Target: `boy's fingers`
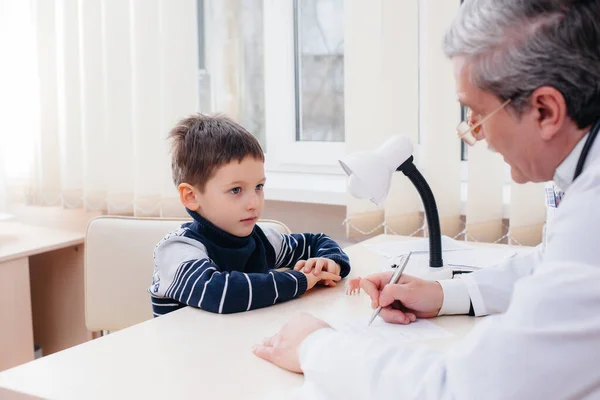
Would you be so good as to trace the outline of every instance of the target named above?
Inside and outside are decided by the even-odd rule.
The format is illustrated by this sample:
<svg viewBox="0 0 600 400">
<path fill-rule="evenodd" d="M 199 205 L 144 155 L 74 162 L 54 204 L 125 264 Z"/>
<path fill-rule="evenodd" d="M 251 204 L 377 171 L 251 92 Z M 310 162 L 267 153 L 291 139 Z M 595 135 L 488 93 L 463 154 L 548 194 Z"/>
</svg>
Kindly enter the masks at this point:
<svg viewBox="0 0 600 400">
<path fill-rule="evenodd" d="M 328 260 L 329 266 L 328 270 L 334 272 L 339 275 L 341 272 L 341 266 L 334 261 L 332 260 Z"/>
<path fill-rule="evenodd" d="M 341 280 L 341 278 L 340 276 L 326 271 L 321 271 L 323 272 L 319 275 L 322 281 L 323 280 L 327 280 L 336 281 L 336 282 Z"/>
<path fill-rule="evenodd" d="M 313 272 L 314 275 L 319 275 L 323 269 L 327 264 L 326 260 L 321 258 L 317 260 Z"/>
<path fill-rule="evenodd" d="M 324 259 L 324 264 L 323 269 L 329 272 L 339 274 L 337 271 L 336 267 L 336 263 L 333 260 L 329 259 Z"/>
<path fill-rule="evenodd" d="M 299 271 L 305 265 L 306 261 L 307 260 L 300 260 L 295 264 L 294 269 L 294 270 Z"/>
<path fill-rule="evenodd" d="M 304 270 L 304 272 L 308 273 L 309 272 L 312 270 L 316 261 L 316 259 L 315 258 L 311 258 L 307 260 L 306 259 Z"/>
</svg>

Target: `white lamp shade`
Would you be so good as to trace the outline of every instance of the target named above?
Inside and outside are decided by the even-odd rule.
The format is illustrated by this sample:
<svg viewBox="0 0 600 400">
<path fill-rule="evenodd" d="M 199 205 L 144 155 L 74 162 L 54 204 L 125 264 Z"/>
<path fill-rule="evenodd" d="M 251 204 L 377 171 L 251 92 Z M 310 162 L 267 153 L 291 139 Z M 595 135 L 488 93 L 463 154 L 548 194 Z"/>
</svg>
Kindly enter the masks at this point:
<svg viewBox="0 0 600 400">
<path fill-rule="evenodd" d="M 381 207 L 390 189 L 391 179 L 392 175 L 400 165 L 406 161 L 413 153 L 413 148 L 412 144 L 408 138 L 401 136 L 394 136 L 388 140 L 375 150 L 353 153 L 348 155 L 339 161 L 343 169 L 349 177 L 348 182 L 348 190 L 354 197 L 364 199 L 369 199 L 378 206 Z"/>
</svg>

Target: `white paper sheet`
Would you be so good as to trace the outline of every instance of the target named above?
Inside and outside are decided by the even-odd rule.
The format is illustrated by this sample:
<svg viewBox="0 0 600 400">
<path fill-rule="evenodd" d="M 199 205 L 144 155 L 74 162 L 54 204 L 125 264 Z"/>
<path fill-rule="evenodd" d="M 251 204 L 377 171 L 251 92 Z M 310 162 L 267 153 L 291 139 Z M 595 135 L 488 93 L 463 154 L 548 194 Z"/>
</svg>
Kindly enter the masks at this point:
<svg viewBox="0 0 600 400">
<path fill-rule="evenodd" d="M 457 241 L 446 236 L 442 236 L 442 244 L 444 264 L 454 268 L 476 269 L 483 268 L 498 264 L 518 254 L 514 249 L 508 248 L 488 248 L 474 247 L 465 242 Z M 414 252 L 408 265 L 406 271 L 408 274 L 417 272 L 421 268 L 428 266 L 429 241 L 427 237 L 422 239 L 407 241 L 396 241 L 374 244 L 364 244 L 368 249 L 388 259 L 389 265 L 386 264 L 383 269 L 388 270 L 392 264 L 399 262 L 401 256 L 411 251 Z"/>
<path fill-rule="evenodd" d="M 443 254 L 444 263 L 452 267 L 464 267 L 476 269 L 496 265 L 516 255 L 516 251 L 508 248 L 476 248 L 469 250 L 444 253 Z"/>
<path fill-rule="evenodd" d="M 412 251 L 414 253 L 425 253 L 429 252 L 429 238 L 421 238 L 421 239 L 401 241 L 395 241 L 373 244 L 364 244 L 364 246 L 371 250 L 388 258 L 393 258 Z M 443 252 L 448 252 L 473 248 L 467 244 L 467 243 L 455 240 L 447 236 L 442 236 L 442 246 Z"/>
<path fill-rule="evenodd" d="M 367 325 L 369 315 L 363 318 L 350 320 L 351 321 L 329 321 L 332 326 L 340 331 L 355 334 L 367 334 L 380 337 L 384 340 L 391 342 L 409 342 L 421 340 L 441 338 L 452 336 L 450 332 L 427 320 L 421 319 L 407 325 L 391 324 L 378 317 L 373 322 L 370 326 Z"/>
</svg>

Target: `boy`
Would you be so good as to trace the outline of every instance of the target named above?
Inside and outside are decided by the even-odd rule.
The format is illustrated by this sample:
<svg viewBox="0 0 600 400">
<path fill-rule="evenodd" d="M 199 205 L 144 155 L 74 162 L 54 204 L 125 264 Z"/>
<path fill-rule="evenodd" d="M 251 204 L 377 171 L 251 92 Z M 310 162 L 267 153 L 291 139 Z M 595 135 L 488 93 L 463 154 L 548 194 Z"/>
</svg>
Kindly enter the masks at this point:
<svg viewBox="0 0 600 400">
<path fill-rule="evenodd" d="M 154 316 L 160 316 L 188 305 L 217 313 L 233 313 L 264 307 L 300 296 L 320 281 L 329 286 L 335 286 L 335 282 L 348 275 L 350 268 L 348 257 L 335 242 L 323 234 L 301 234 L 283 235 L 272 229 L 263 229 L 256 225 L 264 204 L 263 187 L 265 182 L 264 169 L 264 154 L 256 138 L 243 128 L 226 117 L 195 115 L 183 120 L 170 132 L 173 180 L 178 189 L 181 201 L 194 221 L 183 224 L 180 229 L 165 236 L 156 246 L 154 252 L 155 271 L 150 291 Z"/>
</svg>

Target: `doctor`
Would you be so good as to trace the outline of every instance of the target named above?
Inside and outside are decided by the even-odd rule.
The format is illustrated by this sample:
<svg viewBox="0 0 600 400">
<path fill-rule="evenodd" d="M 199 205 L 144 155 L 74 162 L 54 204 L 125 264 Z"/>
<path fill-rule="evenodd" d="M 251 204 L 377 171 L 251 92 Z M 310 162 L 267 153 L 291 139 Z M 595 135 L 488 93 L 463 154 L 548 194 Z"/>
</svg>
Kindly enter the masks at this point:
<svg viewBox="0 0 600 400">
<path fill-rule="evenodd" d="M 289 321 L 279 333 L 254 348 L 255 354 L 285 369 L 305 373 L 305 379 L 330 398 L 429 399 L 600 399 L 600 140 L 595 140 L 600 128 L 600 0 L 466 0 L 444 38 L 444 52 L 453 60 L 458 100 L 472 111 L 467 121 L 459 126 L 458 133 L 469 144 L 484 138 L 491 150 L 500 153 L 511 167 L 512 177 L 517 183 L 554 181 L 566 194 L 547 233 L 547 245 L 530 256 L 511 261 L 494 269 L 483 270 L 456 280 L 429 282 L 406 275 L 399 284 L 385 286 L 390 276 L 382 273 L 369 277 L 364 286 L 374 306 L 385 306 L 380 315 L 389 322 L 404 323 L 443 314 L 492 315 L 476 326 L 467 338 L 446 353 L 412 344 L 387 344 L 367 336 L 355 336 L 335 331 L 324 322 L 305 313 Z"/>
</svg>

